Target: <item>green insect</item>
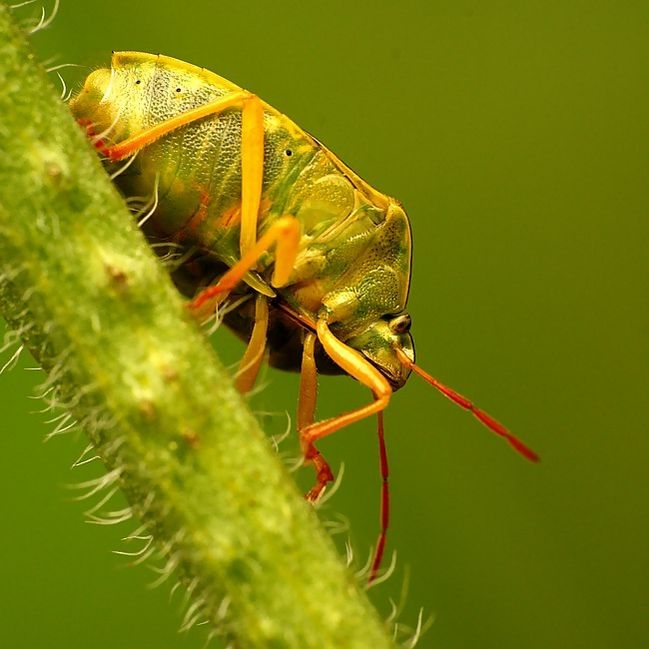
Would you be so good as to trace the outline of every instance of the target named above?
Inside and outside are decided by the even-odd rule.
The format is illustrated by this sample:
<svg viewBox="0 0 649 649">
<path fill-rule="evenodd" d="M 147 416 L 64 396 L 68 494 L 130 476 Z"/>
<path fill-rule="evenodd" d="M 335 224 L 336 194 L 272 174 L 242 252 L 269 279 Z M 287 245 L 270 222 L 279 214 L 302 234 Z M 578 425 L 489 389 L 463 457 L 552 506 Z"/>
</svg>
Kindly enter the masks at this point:
<svg viewBox="0 0 649 649">
<path fill-rule="evenodd" d="M 94 70 L 69 106 L 112 171 L 119 161 L 131 158 L 128 170 L 114 179 L 125 196 L 155 196 L 155 204 L 144 228 L 150 237 L 182 246 L 193 254 L 193 263 L 187 264 L 191 299 L 187 306 L 201 319 L 230 297 L 246 298 L 224 321 L 248 342 L 236 380 L 240 392 L 251 390 L 267 348 L 271 365 L 300 372 L 297 426 L 305 461 L 315 467 L 316 483 L 306 496 L 315 502 L 334 475 L 316 447 L 317 440 L 362 419 L 377 413 L 383 482 L 381 528 L 369 581 L 376 577 L 385 545 L 388 522 L 387 458 L 383 437 L 382 412 L 413 369 L 451 400 L 469 411 L 531 461 L 538 457 L 500 424 L 463 397 L 440 383 L 415 365 L 410 316 L 405 311 L 410 281 L 411 233 L 409 221 L 400 203 L 369 186 L 322 144 L 264 101 L 210 71 L 164 56 L 133 52 L 114 52 L 110 69 Z M 372 391 L 371 403 L 316 423 L 317 372 L 348 374 Z M 199 285 L 209 276 L 215 280 L 207 287 Z"/>
</svg>

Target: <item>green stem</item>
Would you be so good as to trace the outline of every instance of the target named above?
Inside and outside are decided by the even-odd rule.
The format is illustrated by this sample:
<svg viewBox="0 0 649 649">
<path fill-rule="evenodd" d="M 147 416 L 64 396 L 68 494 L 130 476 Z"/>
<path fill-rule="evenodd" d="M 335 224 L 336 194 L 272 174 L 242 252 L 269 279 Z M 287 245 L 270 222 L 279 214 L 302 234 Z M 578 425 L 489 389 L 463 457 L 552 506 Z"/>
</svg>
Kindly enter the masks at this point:
<svg viewBox="0 0 649 649">
<path fill-rule="evenodd" d="M 207 620 L 241 647 L 371 647 L 375 649 L 393 646 L 379 617 L 342 563 L 310 507 L 304 501 L 195 323 L 186 316 L 182 301 L 151 252 L 112 185 L 12 21 L 8 7 L 0 6 L 0 307 L 9 324 L 20 332 L 26 345 L 48 373 L 54 392 L 87 432 L 108 468 L 104 483 L 118 484 L 159 548 L 193 594 L 187 620 Z"/>
</svg>

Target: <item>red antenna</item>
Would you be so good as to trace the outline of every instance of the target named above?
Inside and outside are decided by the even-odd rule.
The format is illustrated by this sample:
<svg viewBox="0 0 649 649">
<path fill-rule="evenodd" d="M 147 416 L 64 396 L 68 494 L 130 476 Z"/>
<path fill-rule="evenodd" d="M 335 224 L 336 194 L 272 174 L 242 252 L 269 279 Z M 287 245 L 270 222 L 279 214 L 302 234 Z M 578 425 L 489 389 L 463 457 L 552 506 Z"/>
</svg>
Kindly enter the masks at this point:
<svg viewBox="0 0 649 649">
<path fill-rule="evenodd" d="M 445 396 L 461 407 L 469 411 L 482 423 L 496 434 L 502 437 L 520 454 L 527 459 L 533 462 L 538 462 L 540 459 L 537 453 L 527 446 L 499 422 L 485 412 L 478 408 L 469 400 L 460 394 L 443 384 L 412 362 L 401 350 L 396 349 L 397 355 L 400 361 L 405 365 L 409 367 Z"/>
<path fill-rule="evenodd" d="M 407 357 L 400 349 L 396 349 L 397 356 L 402 363 L 410 368 L 457 405 L 472 413 L 476 418 L 493 432 L 502 437 L 521 455 L 532 462 L 540 461 L 539 455 L 527 446 L 499 422 L 482 410 L 476 407 L 470 400 L 443 384 L 423 370 Z M 368 586 L 376 579 L 383 557 L 386 543 L 389 524 L 390 503 L 389 496 L 389 469 L 384 434 L 383 411 L 377 412 L 378 422 L 377 432 L 379 445 L 380 470 L 382 479 L 380 530 L 368 580 Z"/>
<path fill-rule="evenodd" d="M 368 580 L 368 586 L 375 580 L 383 558 L 389 524 L 389 472 L 387 452 L 385 444 L 384 434 L 383 411 L 378 411 L 377 416 L 378 420 L 377 431 L 379 446 L 380 469 L 382 478 L 381 499 L 380 530 Z"/>
</svg>

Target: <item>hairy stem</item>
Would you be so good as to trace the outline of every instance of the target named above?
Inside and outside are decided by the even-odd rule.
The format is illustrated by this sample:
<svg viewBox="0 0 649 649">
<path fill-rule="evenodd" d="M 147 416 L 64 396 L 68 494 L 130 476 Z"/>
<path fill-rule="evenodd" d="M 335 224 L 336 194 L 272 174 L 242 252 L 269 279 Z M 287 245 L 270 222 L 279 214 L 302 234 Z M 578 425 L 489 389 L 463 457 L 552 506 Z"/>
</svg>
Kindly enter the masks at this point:
<svg viewBox="0 0 649 649">
<path fill-rule="evenodd" d="M 46 371 L 56 396 L 83 426 L 109 470 L 105 482 L 121 486 L 134 511 L 192 593 L 187 623 L 200 619 L 222 629 L 239 647 L 287 648 L 334 647 L 392 647 L 380 618 L 337 557 L 331 542 L 300 495 L 195 323 L 186 316 L 182 301 L 142 237 L 100 165 L 11 20 L 10 10 L 0 5 L 0 309 Z"/>
</svg>

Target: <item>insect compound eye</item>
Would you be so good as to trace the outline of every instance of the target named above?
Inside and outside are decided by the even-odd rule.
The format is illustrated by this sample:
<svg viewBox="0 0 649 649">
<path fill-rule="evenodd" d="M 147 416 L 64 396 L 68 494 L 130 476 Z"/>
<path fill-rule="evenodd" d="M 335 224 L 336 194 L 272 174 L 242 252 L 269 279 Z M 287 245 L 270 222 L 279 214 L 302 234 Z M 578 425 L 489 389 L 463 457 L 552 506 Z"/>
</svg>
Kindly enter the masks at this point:
<svg viewBox="0 0 649 649">
<path fill-rule="evenodd" d="M 409 332 L 411 325 L 411 318 L 409 314 L 403 314 L 393 318 L 389 321 L 388 325 L 391 331 L 395 334 L 403 334 Z"/>
</svg>

